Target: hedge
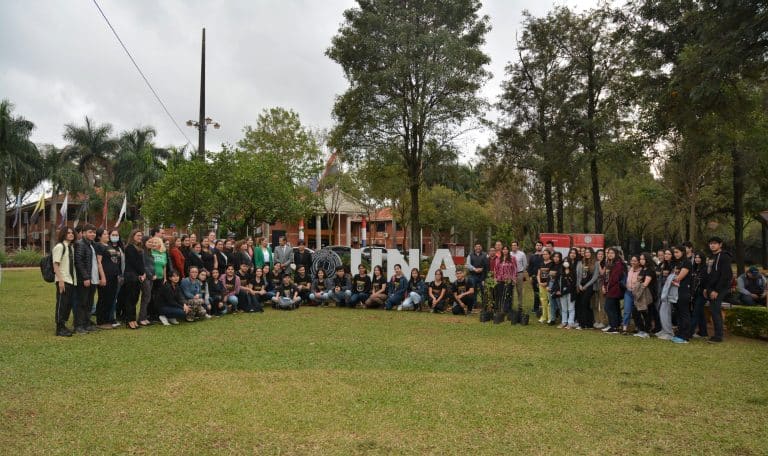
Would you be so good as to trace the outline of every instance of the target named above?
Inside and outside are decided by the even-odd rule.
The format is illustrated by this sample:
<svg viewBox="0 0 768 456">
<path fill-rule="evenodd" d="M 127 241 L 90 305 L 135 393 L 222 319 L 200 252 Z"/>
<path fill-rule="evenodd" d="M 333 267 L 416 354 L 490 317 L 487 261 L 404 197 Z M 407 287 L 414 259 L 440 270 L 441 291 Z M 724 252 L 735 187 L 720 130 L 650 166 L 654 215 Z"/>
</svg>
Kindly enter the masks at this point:
<svg viewBox="0 0 768 456">
<path fill-rule="evenodd" d="M 768 340 L 768 308 L 762 307 L 734 306 L 726 312 L 725 323 L 730 333 L 735 335 Z"/>
</svg>

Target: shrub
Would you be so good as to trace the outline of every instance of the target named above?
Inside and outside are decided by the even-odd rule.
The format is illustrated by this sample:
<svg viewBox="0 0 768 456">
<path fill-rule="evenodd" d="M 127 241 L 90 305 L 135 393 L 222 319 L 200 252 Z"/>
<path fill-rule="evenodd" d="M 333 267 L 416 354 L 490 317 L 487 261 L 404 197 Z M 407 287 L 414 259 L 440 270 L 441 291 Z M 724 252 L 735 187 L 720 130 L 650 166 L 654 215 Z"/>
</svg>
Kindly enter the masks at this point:
<svg viewBox="0 0 768 456">
<path fill-rule="evenodd" d="M 747 337 L 764 339 L 768 339 L 768 308 L 764 307 L 755 307 L 735 306 L 726 312 L 725 323 L 732 334 Z"/>
<path fill-rule="evenodd" d="M 0 251 L 0 265 L 6 265 L 8 260 L 6 253 L 4 251 Z"/>
<path fill-rule="evenodd" d="M 8 263 L 9 265 L 22 266 L 38 266 L 43 255 L 39 250 L 31 248 L 23 248 L 18 250 L 10 256 Z"/>
</svg>

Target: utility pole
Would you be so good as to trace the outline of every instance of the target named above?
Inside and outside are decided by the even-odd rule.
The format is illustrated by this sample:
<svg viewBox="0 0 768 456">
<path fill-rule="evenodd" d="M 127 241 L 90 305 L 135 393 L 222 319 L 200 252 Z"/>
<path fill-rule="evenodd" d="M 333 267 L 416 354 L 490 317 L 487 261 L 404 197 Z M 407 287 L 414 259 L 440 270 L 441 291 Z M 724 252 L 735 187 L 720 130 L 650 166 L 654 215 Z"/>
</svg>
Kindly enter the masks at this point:
<svg viewBox="0 0 768 456">
<path fill-rule="evenodd" d="M 205 121 L 205 46 L 205 27 L 202 31 L 201 69 L 200 88 L 200 97 L 199 118 L 198 123 L 199 137 L 198 152 L 200 159 L 205 160 L 205 127 L 204 129 Z"/>
<path fill-rule="evenodd" d="M 186 123 L 187 126 L 198 128 L 198 158 L 204 161 L 205 159 L 205 133 L 208 125 L 212 124 L 215 129 L 220 129 L 220 124 L 209 117 L 205 117 L 205 27 L 202 31 L 201 68 L 200 91 L 200 104 L 199 117 L 197 121 L 189 120 Z"/>
</svg>

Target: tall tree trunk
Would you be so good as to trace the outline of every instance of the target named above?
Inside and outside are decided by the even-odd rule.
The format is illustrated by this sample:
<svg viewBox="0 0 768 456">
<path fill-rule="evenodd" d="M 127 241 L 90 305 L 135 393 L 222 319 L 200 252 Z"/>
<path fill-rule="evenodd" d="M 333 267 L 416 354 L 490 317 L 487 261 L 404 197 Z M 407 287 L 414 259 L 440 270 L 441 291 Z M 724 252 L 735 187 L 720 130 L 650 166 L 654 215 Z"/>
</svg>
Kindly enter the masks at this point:
<svg viewBox="0 0 768 456">
<path fill-rule="evenodd" d="M 0 245 L 0 252 L 5 253 L 6 227 L 7 196 L 7 184 L 4 176 L 0 176 Z"/>
<path fill-rule="evenodd" d="M 557 211 L 556 215 L 557 219 L 557 233 L 564 233 L 564 212 L 563 189 L 563 185 L 562 181 L 558 180 L 555 185 L 556 191 L 556 197 Z"/>
<path fill-rule="evenodd" d="M 743 155 L 738 146 L 734 145 L 731 150 L 733 166 L 733 187 L 734 209 L 734 233 L 735 237 L 734 242 L 734 256 L 737 266 L 737 274 L 743 273 L 745 268 L 744 248 L 743 241 L 744 213 L 744 197 L 745 189 L 744 184 L 745 174 L 743 159 Z"/>
<path fill-rule="evenodd" d="M 696 217 L 696 205 L 693 201 L 690 206 L 689 216 L 688 235 L 688 241 L 695 245 L 696 239 L 697 224 Z"/>
<path fill-rule="evenodd" d="M 410 237 L 409 242 L 411 248 L 419 248 L 418 243 L 420 226 L 419 213 L 419 186 L 418 177 L 411 176 L 411 181 L 409 187 L 411 201 L 410 216 Z M 407 247 L 404 242 L 403 246 L 404 250 Z"/>
<path fill-rule="evenodd" d="M 588 203 L 588 199 L 585 195 L 583 202 L 582 220 L 583 232 L 584 233 L 589 233 L 589 216 Z"/>
<path fill-rule="evenodd" d="M 547 232 L 551 233 L 554 232 L 554 214 L 553 207 L 552 184 L 552 177 L 548 172 L 543 174 L 542 179 L 544 184 L 545 202 L 546 215 L 547 225 Z"/>
<path fill-rule="evenodd" d="M 593 157 L 590 161 L 590 168 L 592 192 L 592 196 L 594 209 L 595 233 L 603 233 L 603 214 L 601 201 L 600 197 L 599 178 L 597 162 L 597 158 L 593 156 Z"/>
</svg>

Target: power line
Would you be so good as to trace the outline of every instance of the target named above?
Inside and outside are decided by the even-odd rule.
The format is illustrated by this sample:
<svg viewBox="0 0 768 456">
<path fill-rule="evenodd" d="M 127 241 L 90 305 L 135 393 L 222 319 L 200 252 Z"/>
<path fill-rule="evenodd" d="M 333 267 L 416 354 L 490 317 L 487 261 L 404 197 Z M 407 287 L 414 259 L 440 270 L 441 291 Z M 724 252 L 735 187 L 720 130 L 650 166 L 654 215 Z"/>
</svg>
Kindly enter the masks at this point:
<svg viewBox="0 0 768 456">
<path fill-rule="evenodd" d="M 188 145 L 192 146 L 191 142 L 187 136 L 173 117 L 166 106 L 141 69 L 127 48 L 97 2 L 97 0 L 93 0 L 93 2 L 127 55 L 153 94 L 177 129 L 187 141 Z"/>
</svg>

